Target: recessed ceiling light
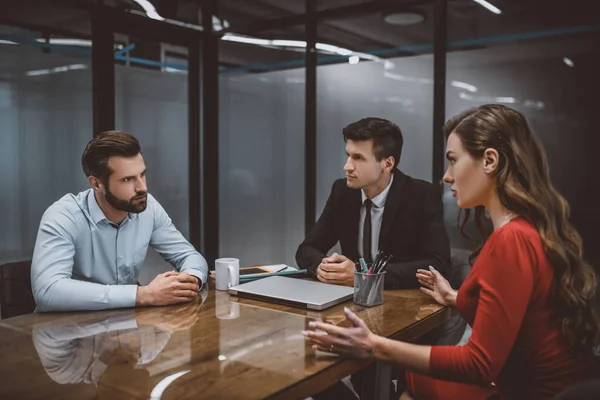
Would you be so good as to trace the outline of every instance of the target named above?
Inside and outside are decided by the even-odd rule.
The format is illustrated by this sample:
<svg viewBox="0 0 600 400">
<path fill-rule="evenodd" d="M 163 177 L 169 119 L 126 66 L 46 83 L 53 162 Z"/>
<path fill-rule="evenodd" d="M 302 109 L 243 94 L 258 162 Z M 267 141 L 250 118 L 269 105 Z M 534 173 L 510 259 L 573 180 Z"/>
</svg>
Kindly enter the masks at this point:
<svg viewBox="0 0 600 400">
<path fill-rule="evenodd" d="M 393 25 L 400 25 L 400 26 L 417 24 L 425 21 L 425 14 L 421 12 L 413 10 L 408 10 L 404 11 L 393 11 L 387 12 L 383 14 L 383 18 L 386 23 Z"/>
<path fill-rule="evenodd" d="M 563 57 L 563 61 L 566 65 L 570 67 L 574 67 L 575 65 L 573 61 L 568 57 Z"/>
</svg>

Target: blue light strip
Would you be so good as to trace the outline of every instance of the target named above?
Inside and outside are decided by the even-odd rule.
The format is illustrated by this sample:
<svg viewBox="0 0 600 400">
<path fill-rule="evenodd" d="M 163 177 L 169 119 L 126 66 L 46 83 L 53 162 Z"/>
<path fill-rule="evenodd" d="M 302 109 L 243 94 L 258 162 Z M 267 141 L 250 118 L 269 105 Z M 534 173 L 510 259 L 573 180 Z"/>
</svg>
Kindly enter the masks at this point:
<svg viewBox="0 0 600 400">
<path fill-rule="evenodd" d="M 121 49 L 114 52 L 115 56 L 121 56 L 135 48 L 135 43 L 132 43 L 125 47 L 121 48 Z"/>
<path fill-rule="evenodd" d="M 174 69 L 182 71 L 187 71 L 187 66 L 182 64 L 176 64 L 157 61 L 140 58 L 121 55 L 116 55 L 115 53 L 114 60 L 121 60 L 143 65 L 161 67 Z"/>
</svg>

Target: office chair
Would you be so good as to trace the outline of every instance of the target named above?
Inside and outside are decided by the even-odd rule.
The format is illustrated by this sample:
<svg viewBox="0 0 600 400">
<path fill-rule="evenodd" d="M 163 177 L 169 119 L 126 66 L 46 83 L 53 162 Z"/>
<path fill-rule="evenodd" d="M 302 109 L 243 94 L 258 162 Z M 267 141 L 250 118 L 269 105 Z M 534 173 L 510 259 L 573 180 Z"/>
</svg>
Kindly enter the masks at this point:
<svg viewBox="0 0 600 400">
<path fill-rule="evenodd" d="M 31 260 L 0 264 L 0 314 L 3 319 L 9 318 L 25 314 L 32 313 L 36 307 L 31 288 Z"/>
</svg>

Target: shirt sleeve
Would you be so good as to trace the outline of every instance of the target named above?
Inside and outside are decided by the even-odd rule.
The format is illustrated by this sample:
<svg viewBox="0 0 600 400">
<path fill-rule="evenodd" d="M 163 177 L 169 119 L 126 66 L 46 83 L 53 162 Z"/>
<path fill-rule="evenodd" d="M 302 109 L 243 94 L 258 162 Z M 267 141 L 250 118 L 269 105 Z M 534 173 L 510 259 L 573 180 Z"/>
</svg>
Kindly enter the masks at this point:
<svg viewBox="0 0 600 400">
<path fill-rule="evenodd" d="M 154 226 L 150 242 L 150 244 L 166 261 L 170 263 L 180 272 L 185 272 L 196 277 L 200 280 L 200 285 L 207 281 L 208 267 L 205 259 L 185 238 L 176 228 L 172 221 L 163 208 L 155 199 L 152 204 L 154 215 Z"/>
<path fill-rule="evenodd" d="M 487 253 L 479 256 L 478 263 L 479 298 L 470 341 L 464 346 L 435 346 L 431 348 L 430 374 L 435 377 L 448 380 L 463 382 L 493 382 L 501 371 L 512 349 L 530 301 L 534 285 L 533 267 L 537 265 L 535 251 L 529 239 L 522 232 L 505 229 L 490 239 Z"/>
<path fill-rule="evenodd" d="M 107 285 L 81 281 L 72 278 L 75 251 L 74 238 L 77 234 L 77 223 L 74 215 L 57 205 L 53 205 L 44 214 L 41 221 L 34 250 L 31 269 L 32 289 L 38 311 L 60 311 L 95 310 L 136 306 L 137 285 Z"/>
</svg>

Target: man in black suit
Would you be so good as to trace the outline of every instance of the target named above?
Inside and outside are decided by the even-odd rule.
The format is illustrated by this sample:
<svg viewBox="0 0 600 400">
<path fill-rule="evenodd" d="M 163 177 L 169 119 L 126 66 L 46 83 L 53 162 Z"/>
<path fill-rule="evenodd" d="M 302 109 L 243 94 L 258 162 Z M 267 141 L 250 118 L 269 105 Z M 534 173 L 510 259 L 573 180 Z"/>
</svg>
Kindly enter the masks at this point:
<svg viewBox="0 0 600 400">
<path fill-rule="evenodd" d="M 322 214 L 297 251 L 296 260 L 299 267 L 311 271 L 321 282 L 350 286 L 354 283 L 355 262 L 362 256 L 368 262 L 374 260 L 379 249 L 394 256 L 386 268 L 385 289 L 418 288 L 419 284 L 415 276 L 417 269 L 426 269 L 430 264 L 447 277 L 450 272 L 450 255 L 449 242 L 443 221 L 443 208 L 440 191 L 435 185 L 406 175 L 397 168 L 403 147 L 403 137 L 398 126 L 387 120 L 379 118 L 365 118 L 342 129 L 346 147 L 347 159 L 344 169 L 347 178 L 335 181 Z M 339 240 L 342 254 L 335 253 L 327 257 L 327 253 Z"/>
<path fill-rule="evenodd" d="M 397 169 L 403 146 L 403 136 L 398 126 L 387 120 L 379 118 L 364 118 L 342 129 L 348 158 L 344 167 L 346 178 L 334 182 L 330 196 L 320 217 L 296 252 L 296 260 L 299 267 L 311 271 L 317 279 L 326 283 L 353 286 L 354 280 L 355 263 L 361 256 L 368 262 L 374 260 L 379 249 L 393 258 L 386 268 L 385 289 L 419 288 L 419 284 L 416 278 L 416 271 L 432 265 L 446 277 L 450 276 L 450 254 L 449 241 L 444 225 L 441 193 L 435 185 L 406 175 Z M 371 394 L 375 368 L 369 368 L 351 376 L 355 391 L 367 395 Z M 343 383 L 339 383 L 312 397 L 317 400 L 334 399 L 338 400 L 357 398 Z M 342 254 L 325 255 L 339 240 Z M 397 371 L 398 385 L 402 385 L 403 372 Z M 391 385 L 390 393 L 393 397 L 396 389 Z M 440 332 L 430 332 L 436 338 Z"/>
</svg>

